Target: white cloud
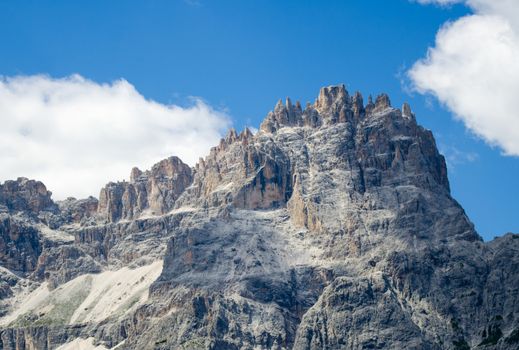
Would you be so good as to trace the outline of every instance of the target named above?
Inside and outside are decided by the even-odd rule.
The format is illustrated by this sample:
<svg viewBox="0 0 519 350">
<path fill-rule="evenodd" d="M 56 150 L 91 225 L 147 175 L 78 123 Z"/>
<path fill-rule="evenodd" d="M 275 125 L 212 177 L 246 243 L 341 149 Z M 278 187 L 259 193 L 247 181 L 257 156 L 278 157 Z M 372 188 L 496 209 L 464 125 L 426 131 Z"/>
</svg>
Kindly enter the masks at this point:
<svg viewBox="0 0 519 350">
<path fill-rule="evenodd" d="M 474 14 L 463 17 L 454 22 L 445 24 L 437 34 L 435 46 L 429 49 L 426 57 L 416 63 L 408 73 L 416 90 L 420 92 L 433 94 L 459 118 L 463 121 L 467 128 L 490 144 L 500 147 L 505 154 L 519 156 L 519 2 L 515 0 L 466 0 L 465 3 L 473 9 Z M 445 5 L 447 0 L 425 1 L 420 2 L 433 2 Z"/>
<path fill-rule="evenodd" d="M 438 146 L 441 152 L 445 157 L 449 171 L 455 170 L 458 165 L 475 162 L 479 159 L 479 154 L 473 152 L 469 152 L 461 150 L 458 147 L 451 145 L 444 144 L 440 141 Z"/>
<path fill-rule="evenodd" d="M 76 75 L 60 79 L 37 75 L 0 78 L 0 180 L 14 179 L 20 176 L 42 180 L 54 194 L 54 198 L 62 199 L 68 196 L 84 197 L 90 195 L 97 196 L 101 187 L 109 181 L 127 179 L 132 166 L 138 166 L 142 169 L 148 168 L 156 162 L 171 155 L 177 155 L 186 163 L 194 165 L 198 158 L 208 153 L 210 147 L 218 143 L 221 136 L 230 125 L 230 120 L 225 113 L 212 108 L 201 100 L 194 100 L 193 105 L 188 107 L 161 104 L 144 98 L 131 84 L 122 79 L 108 84 L 99 84 Z"/>
<path fill-rule="evenodd" d="M 463 0 L 414 0 L 417 2 L 423 4 L 436 4 L 444 6 L 449 5 L 451 5 L 457 3 L 461 3 L 465 1 Z"/>
</svg>

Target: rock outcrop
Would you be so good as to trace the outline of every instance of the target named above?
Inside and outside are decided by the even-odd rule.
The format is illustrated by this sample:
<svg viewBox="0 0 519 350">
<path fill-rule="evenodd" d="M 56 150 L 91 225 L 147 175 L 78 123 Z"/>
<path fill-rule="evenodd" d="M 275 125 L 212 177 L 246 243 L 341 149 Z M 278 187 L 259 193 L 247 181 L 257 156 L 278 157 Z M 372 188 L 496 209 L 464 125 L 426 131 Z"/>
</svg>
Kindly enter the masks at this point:
<svg viewBox="0 0 519 350">
<path fill-rule="evenodd" d="M 7 181 L 0 185 L 0 209 L 1 207 L 10 212 L 22 211 L 26 213 L 37 214 L 42 211 L 51 211 L 53 212 L 57 210 L 57 206 L 51 199 L 51 192 L 46 189 L 45 185 L 41 182 L 21 177 L 14 181 Z"/>
<path fill-rule="evenodd" d="M 0 266 L 8 269 L 17 274 L 24 274 L 28 272 L 32 272 L 36 267 L 37 261 L 42 249 L 38 236 L 38 231 L 33 227 L 24 223 L 23 221 L 17 220 L 5 214 L 0 214 Z"/>
<path fill-rule="evenodd" d="M 60 213 L 64 220 L 69 223 L 81 223 L 95 216 L 97 212 L 98 208 L 98 200 L 93 197 L 89 197 L 85 199 L 78 199 L 70 197 L 63 201 L 57 202 L 57 204 L 59 207 Z"/>
<path fill-rule="evenodd" d="M 203 207 L 218 207 L 228 205 L 232 205 L 237 208 L 250 209 L 264 209 L 282 207 L 288 200 L 291 193 L 290 162 L 285 153 L 276 145 L 272 143 L 263 144 L 253 142 L 253 136 L 247 128 L 239 135 L 232 129 L 219 145 L 211 150 L 210 155 L 200 161 L 196 166 L 193 184 L 180 199 L 176 207 L 192 205 L 194 203 Z"/>
<path fill-rule="evenodd" d="M 519 235 L 510 234 L 484 243 L 459 204 L 451 196 L 445 160 L 437 149 L 432 133 L 419 125 L 408 103 L 395 109 L 385 93 L 365 103 L 361 93 L 349 94 L 343 85 L 322 88 L 313 105 L 279 101 L 254 135 L 247 129 L 240 133 L 232 130 L 193 169 L 172 156 L 144 172 L 134 167 L 129 182 L 111 183 L 101 190 L 100 199 L 68 200 L 54 204 L 43 185 L 25 180 L 0 188 L 3 220 L 0 224 L 0 296 L 5 299 L 0 304 L 0 349 L 53 349 L 64 343 L 132 349 L 455 349 L 519 349 Z"/>
<path fill-rule="evenodd" d="M 130 178 L 130 182 L 125 182 L 109 183 L 101 190 L 99 198 L 98 211 L 99 215 L 104 219 L 110 222 L 114 222 L 123 219 L 131 219 L 138 216 L 147 210 L 152 214 L 163 214 L 172 209 L 175 202 L 186 187 L 190 185 L 192 181 L 192 172 L 191 168 L 176 157 L 171 157 L 154 165 L 150 171 L 143 172 L 137 168 L 132 169 Z"/>
</svg>

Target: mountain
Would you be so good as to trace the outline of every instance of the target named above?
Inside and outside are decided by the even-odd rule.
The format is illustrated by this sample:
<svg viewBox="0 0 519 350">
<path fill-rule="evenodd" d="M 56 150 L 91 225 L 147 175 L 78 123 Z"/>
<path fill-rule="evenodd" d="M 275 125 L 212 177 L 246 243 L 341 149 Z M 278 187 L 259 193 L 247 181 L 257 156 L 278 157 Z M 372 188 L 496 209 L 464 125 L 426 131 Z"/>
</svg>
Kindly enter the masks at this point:
<svg viewBox="0 0 519 350">
<path fill-rule="evenodd" d="M 133 168 L 129 182 L 108 183 L 100 192 L 99 198 L 54 202 L 43 183 L 22 178 L 0 184 L 0 349 L 213 349 L 519 349 L 519 235 L 509 234 L 484 243 L 460 205 L 451 196 L 444 157 L 438 151 L 432 133 L 418 125 L 409 105 L 393 109 L 387 94 L 365 103 L 359 92 L 351 96 L 342 85 L 322 88 L 314 104 L 279 102 L 264 120 L 257 133 L 231 131 L 192 169 L 176 157 L 167 158 L 146 171 Z"/>
</svg>

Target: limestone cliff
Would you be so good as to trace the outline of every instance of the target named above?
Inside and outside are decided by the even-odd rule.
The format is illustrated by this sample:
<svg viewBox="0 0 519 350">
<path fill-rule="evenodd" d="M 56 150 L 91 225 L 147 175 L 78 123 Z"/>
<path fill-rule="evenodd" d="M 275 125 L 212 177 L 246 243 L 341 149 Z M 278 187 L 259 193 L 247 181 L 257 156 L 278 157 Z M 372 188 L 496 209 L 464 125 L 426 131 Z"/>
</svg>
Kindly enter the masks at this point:
<svg viewBox="0 0 519 350">
<path fill-rule="evenodd" d="M 174 156 L 145 171 L 133 168 L 129 182 L 110 183 L 101 190 L 99 202 L 93 198 L 54 203 L 43 185 L 25 180 L 0 186 L 0 203 L 4 207 L 0 227 L 1 302 L 0 347 L 6 349 L 55 349 L 60 345 L 132 349 L 519 349 L 519 235 L 510 234 L 484 243 L 460 205 L 451 196 L 445 159 L 438 151 L 432 133 L 419 125 L 408 103 L 398 110 L 384 93 L 365 104 L 361 93 L 350 95 L 343 85 L 322 88 L 315 102 L 303 108 L 299 102 L 278 102 L 255 133 L 230 131 L 193 169 Z"/>
<path fill-rule="evenodd" d="M 176 200 L 186 187 L 190 185 L 192 181 L 192 176 L 190 167 L 182 162 L 178 157 L 171 157 L 154 165 L 150 171 L 143 172 L 137 168 L 132 169 L 130 178 L 130 182 L 119 182 L 115 183 L 111 182 L 101 189 L 98 207 L 98 212 L 101 217 L 109 222 L 113 222 L 123 219 L 131 219 L 148 210 L 153 214 L 163 214 L 172 208 Z"/>
</svg>

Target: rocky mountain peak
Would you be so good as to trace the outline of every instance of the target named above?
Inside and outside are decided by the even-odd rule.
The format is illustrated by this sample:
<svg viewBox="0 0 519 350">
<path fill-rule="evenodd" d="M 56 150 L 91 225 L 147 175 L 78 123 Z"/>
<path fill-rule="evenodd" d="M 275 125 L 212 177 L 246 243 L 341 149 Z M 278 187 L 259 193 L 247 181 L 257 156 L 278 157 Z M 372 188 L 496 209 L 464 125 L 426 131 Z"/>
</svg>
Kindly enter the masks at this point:
<svg viewBox="0 0 519 350">
<path fill-rule="evenodd" d="M 249 128 L 246 127 L 241 133 L 240 132 L 239 138 L 242 142 L 246 142 L 253 137 L 253 133 L 251 132 Z"/>
<path fill-rule="evenodd" d="M 418 125 L 409 105 L 394 109 L 385 93 L 365 105 L 359 92 L 350 96 L 343 85 L 322 88 L 315 102 L 304 107 L 288 98 L 269 112 L 256 135 L 246 129 L 238 134 L 234 128 L 192 169 L 175 156 L 162 160 L 147 170 L 131 169 L 130 181 L 111 182 L 102 189 L 99 198 L 69 199 L 53 204 L 44 184 L 22 178 L 0 186 L 0 348 L 21 350 L 73 348 L 89 343 L 89 348 L 160 349 L 198 348 L 208 350 L 428 349 L 432 350 L 515 349 L 519 344 L 519 235 L 510 234 L 488 243 L 481 240 L 463 209 L 451 196 L 444 157 L 440 155 L 431 132 Z"/>
<path fill-rule="evenodd" d="M 143 172 L 137 168 L 133 168 L 130 175 L 130 182 L 112 182 L 108 184 L 100 191 L 98 208 L 97 210 L 100 217 L 110 222 L 114 222 L 123 219 L 132 219 L 147 211 L 153 214 L 162 214 L 172 209 L 176 200 L 182 193 L 192 182 L 192 169 L 178 158 L 173 156 L 163 160 L 156 164 L 149 170 Z M 236 138 L 235 133 L 231 132 L 229 138 Z"/>
<path fill-rule="evenodd" d="M 365 111 L 363 101 L 363 97 L 361 93 L 357 91 L 354 95 L 352 101 L 352 109 L 355 117 L 358 118 L 363 115 Z"/>
<path fill-rule="evenodd" d="M 9 180 L 0 185 L 0 206 L 4 206 L 5 210 L 12 211 L 23 211 L 37 214 L 42 211 L 48 211 L 53 212 L 57 210 L 57 206 L 51 199 L 52 192 L 48 191 L 44 184 L 42 182 L 28 179 L 20 176 L 17 180 Z"/>
<path fill-rule="evenodd" d="M 249 143 L 235 142 L 239 138 L 232 129 L 215 150 L 197 165 L 192 186 L 179 199 L 175 206 L 180 207 L 195 204 L 205 207 L 216 207 L 224 205 L 232 205 L 239 208 L 264 209 L 275 207 L 288 207 L 295 223 L 313 230 L 324 230 L 325 223 L 333 220 L 324 218 L 320 209 L 323 199 L 309 192 L 311 188 L 324 189 L 326 182 L 322 183 L 319 176 L 309 176 L 309 169 L 318 169 L 324 167 L 322 171 L 350 172 L 343 181 L 350 185 L 342 190 L 356 195 L 362 195 L 375 189 L 396 184 L 449 193 L 447 174 L 444 158 L 438 153 L 432 134 L 417 125 L 414 119 L 403 117 L 402 112 L 391 107 L 389 97 L 385 94 L 378 96 L 374 104 L 370 98 L 367 106 L 363 107 L 363 97 L 358 91 L 351 98 L 343 85 L 322 88 L 314 105 L 308 104 L 303 111 L 299 104 L 293 105 L 288 97 L 285 103 L 280 100 L 264 120 L 258 134 L 249 136 Z M 331 190 L 340 187 L 337 183 Z"/>
<path fill-rule="evenodd" d="M 130 182 L 133 183 L 137 182 L 139 179 L 143 174 L 143 172 L 137 167 L 133 167 L 130 173 Z"/>
<path fill-rule="evenodd" d="M 298 100 L 294 106 L 288 97 L 285 104 L 280 99 L 272 111 L 270 111 L 260 126 L 260 131 L 272 133 L 284 127 L 288 127 L 307 126 L 317 128 L 325 124 L 343 123 L 356 119 L 357 121 L 367 115 L 383 112 L 387 109 L 392 109 L 390 100 L 388 94 L 380 94 L 374 103 L 370 95 L 368 99 L 368 103 L 364 105 L 363 97 L 360 92 L 356 92 L 353 96 L 350 96 L 344 85 L 335 85 L 321 88 L 318 96 L 313 105 L 308 103 L 304 110 Z M 406 110 L 402 113 L 407 116 L 410 112 Z"/>
<path fill-rule="evenodd" d="M 402 107 L 402 114 L 404 118 L 411 119 L 415 119 L 415 116 L 411 109 L 410 105 L 406 102 L 405 102 Z"/>
<path fill-rule="evenodd" d="M 317 99 L 314 105 L 317 110 L 321 112 L 325 112 L 330 109 L 335 105 L 346 105 L 349 101 L 349 96 L 344 84 L 341 85 L 325 87 L 321 88 Z"/>
<path fill-rule="evenodd" d="M 238 141 L 242 142 L 243 144 L 247 144 L 253 136 L 252 132 L 247 128 L 245 128 L 238 134 L 234 128 L 230 128 L 225 137 L 220 139 L 219 145 L 211 149 L 210 152 L 212 154 L 220 153 L 225 151 L 234 143 Z M 203 158 L 200 158 L 199 165 L 195 166 L 199 168 L 200 163 L 204 163 Z"/>
<path fill-rule="evenodd" d="M 238 140 L 238 135 L 235 129 L 233 128 L 231 128 L 228 132 L 226 137 L 225 139 L 228 144 L 230 144 Z"/>
<path fill-rule="evenodd" d="M 375 113 L 383 111 L 386 109 L 391 107 L 390 99 L 388 95 L 384 93 L 378 96 L 377 97 L 375 103 L 375 107 L 373 111 L 373 113 Z"/>
</svg>

